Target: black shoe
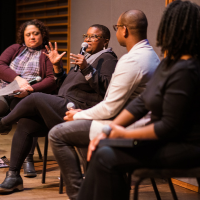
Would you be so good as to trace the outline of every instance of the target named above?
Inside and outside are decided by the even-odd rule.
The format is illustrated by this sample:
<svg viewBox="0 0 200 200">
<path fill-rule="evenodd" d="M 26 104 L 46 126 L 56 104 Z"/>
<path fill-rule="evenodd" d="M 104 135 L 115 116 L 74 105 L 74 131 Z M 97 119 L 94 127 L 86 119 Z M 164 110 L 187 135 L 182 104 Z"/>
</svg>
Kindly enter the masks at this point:
<svg viewBox="0 0 200 200">
<path fill-rule="evenodd" d="M 6 173 L 6 177 L 2 184 L 0 184 L 0 193 L 10 193 L 16 191 L 16 190 L 21 191 L 23 190 L 23 181 L 20 175 L 19 176 L 19 172 L 15 171 L 7 171 Z"/>
<path fill-rule="evenodd" d="M 32 155 L 28 155 L 28 156 L 24 162 L 23 165 L 24 173 L 24 177 L 36 177 L 37 175 L 36 170 L 35 172 L 33 157 Z"/>
<path fill-rule="evenodd" d="M 11 131 L 12 127 L 12 125 L 3 125 L 1 121 L 0 122 L 0 134 L 2 135 L 6 135 Z"/>
</svg>

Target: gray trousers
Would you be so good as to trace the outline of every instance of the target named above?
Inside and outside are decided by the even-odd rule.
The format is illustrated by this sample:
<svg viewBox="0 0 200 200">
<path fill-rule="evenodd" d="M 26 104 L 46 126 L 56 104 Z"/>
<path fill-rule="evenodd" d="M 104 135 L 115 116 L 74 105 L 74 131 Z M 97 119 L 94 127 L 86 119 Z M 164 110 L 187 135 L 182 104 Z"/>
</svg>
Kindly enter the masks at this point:
<svg viewBox="0 0 200 200">
<path fill-rule="evenodd" d="M 83 178 L 80 166 L 80 161 L 77 152 L 74 147 L 76 147 L 81 155 L 83 165 L 86 166 L 86 162 L 87 150 L 89 143 L 89 132 L 92 120 L 75 120 L 77 121 L 65 122 L 57 125 L 52 128 L 49 133 L 50 144 L 56 159 L 60 167 L 64 182 L 66 186 L 66 192 L 70 199 L 71 200 L 76 200 Z"/>
</svg>

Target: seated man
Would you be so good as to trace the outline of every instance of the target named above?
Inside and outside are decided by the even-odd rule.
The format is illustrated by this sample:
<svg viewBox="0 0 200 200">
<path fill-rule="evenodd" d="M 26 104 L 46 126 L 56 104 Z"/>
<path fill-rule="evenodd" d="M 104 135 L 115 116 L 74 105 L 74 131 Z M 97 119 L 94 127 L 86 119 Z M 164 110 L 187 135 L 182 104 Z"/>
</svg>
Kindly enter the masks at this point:
<svg viewBox="0 0 200 200">
<path fill-rule="evenodd" d="M 68 120 L 77 119 L 74 121 L 60 124 L 54 127 L 49 133 L 50 143 L 56 159 L 60 166 L 66 187 L 67 194 L 71 200 L 75 200 L 82 181 L 83 180 L 78 157 L 74 147 L 75 146 L 79 149 L 87 148 L 89 143 L 89 133 L 92 123 L 92 119 L 96 119 L 100 120 L 113 118 L 123 109 L 125 105 L 141 93 L 146 87 L 148 81 L 154 72 L 159 63 L 159 59 L 153 49 L 149 44 L 147 39 L 147 20 L 145 14 L 138 10 L 131 10 L 122 14 L 114 28 L 117 32 L 116 35 L 120 45 L 127 47 L 128 53 L 123 56 L 119 60 L 107 91 L 104 100 L 92 108 L 79 112 L 76 110 L 67 111 L 65 119 Z"/>
<path fill-rule="evenodd" d="M 46 136 L 51 128 L 57 124 L 64 122 L 63 118 L 67 110 L 66 106 L 68 102 L 74 102 L 77 108 L 86 109 L 94 105 L 103 100 L 104 96 L 117 62 L 117 58 L 111 48 L 107 48 L 110 37 L 110 32 L 108 28 L 102 25 L 95 24 L 89 28 L 86 35 L 84 35 L 85 40 L 88 44 L 87 53 L 92 55 L 86 60 L 81 54 L 73 55 L 76 59 L 77 63 L 80 67 L 80 71 L 74 72 L 73 67 L 67 75 L 59 65 L 59 62 L 63 54 L 59 55 L 57 51 L 57 45 L 55 45 L 55 51 L 50 43 L 50 54 L 46 54 L 53 64 L 55 75 L 57 78 L 57 83 L 61 86 L 58 92 L 58 95 L 52 95 L 41 93 L 32 93 L 24 99 L 5 117 L 1 119 L 0 126 L 0 132 L 8 132 L 12 123 L 18 121 L 18 125 L 13 138 L 10 162 L 10 167 L 5 180 L 0 186 L 0 193 L 13 191 L 16 189 L 23 190 L 23 182 L 19 173 L 24 160 L 30 150 L 33 138 L 34 137 L 42 137 Z"/>
</svg>

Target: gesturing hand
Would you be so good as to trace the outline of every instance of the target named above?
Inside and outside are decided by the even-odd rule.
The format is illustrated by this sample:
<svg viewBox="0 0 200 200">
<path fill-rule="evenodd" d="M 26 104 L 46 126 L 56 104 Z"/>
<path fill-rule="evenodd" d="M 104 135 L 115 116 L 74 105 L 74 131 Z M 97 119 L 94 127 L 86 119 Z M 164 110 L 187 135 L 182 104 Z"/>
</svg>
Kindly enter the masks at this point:
<svg viewBox="0 0 200 200">
<path fill-rule="evenodd" d="M 66 121 L 73 121 L 74 120 L 73 117 L 76 113 L 81 111 L 81 109 L 76 109 L 70 108 L 72 109 L 68 111 L 67 110 L 66 115 L 63 119 Z"/>
<path fill-rule="evenodd" d="M 86 68 L 88 64 L 87 63 L 84 56 L 80 54 L 76 54 L 78 55 L 71 53 L 70 54 L 70 59 L 74 60 L 74 61 L 69 63 L 77 65 L 79 66 L 81 70 Z"/>
<path fill-rule="evenodd" d="M 57 44 L 57 42 L 55 42 L 55 49 L 53 49 L 53 47 L 51 43 L 52 42 L 49 42 L 50 50 L 49 47 L 47 45 L 45 46 L 48 52 L 48 54 L 44 52 L 42 53 L 44 54 L 49 58 L 50 62 L 54 65 L 54 69 L 57 70 L 59 71 L 60 67 L 60 61 L 62 58 L 66 53 L 67 52 L 64 52 L 61 54 L 58 53 Z M 54 72 L 58 73 L 56 71 Z M 56 66 L 56 69 L 55 68 Z"/>
</svg>

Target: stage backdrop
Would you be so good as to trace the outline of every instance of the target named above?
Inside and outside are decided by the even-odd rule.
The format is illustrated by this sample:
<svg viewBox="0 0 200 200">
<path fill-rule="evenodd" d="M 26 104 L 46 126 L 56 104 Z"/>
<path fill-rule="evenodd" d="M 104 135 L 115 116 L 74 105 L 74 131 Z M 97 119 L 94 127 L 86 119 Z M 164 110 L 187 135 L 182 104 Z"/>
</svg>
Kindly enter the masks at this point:
<svg viewBox="0 0 200 200">
<path fill-rule="evenodd" d="M 78 0 L 72 0 L 71 3 L 71 52 L 78 53 L 82 42 L 83 42 L 82 35 L 86 32 L 90 25 L 98 23 L 98 24 L 102 24 L 106 26 L 110 29 L 111 33 L 111 39 L 109 45 L 111 47 L 113 47 L 113 49 L 120 59 L 123 54 L 127 52 L 125 48 L 119 45 L 115 35 L 117 33 L 113 29 L 112 25 L 117 24 L 118 17 L 125 11 L 132 9 L 137 9 L 141 10 L 146 14 L 148 21 L 148 38 L 150 43 L 154 48 L 160 58 L 161 54 L 159 48 L 156 47 L 156 36 L 158 27 L 163 11 L 165 7 L 165 0 L 100 0 L 86 0 L 82 1 Z"/>
</svg>

